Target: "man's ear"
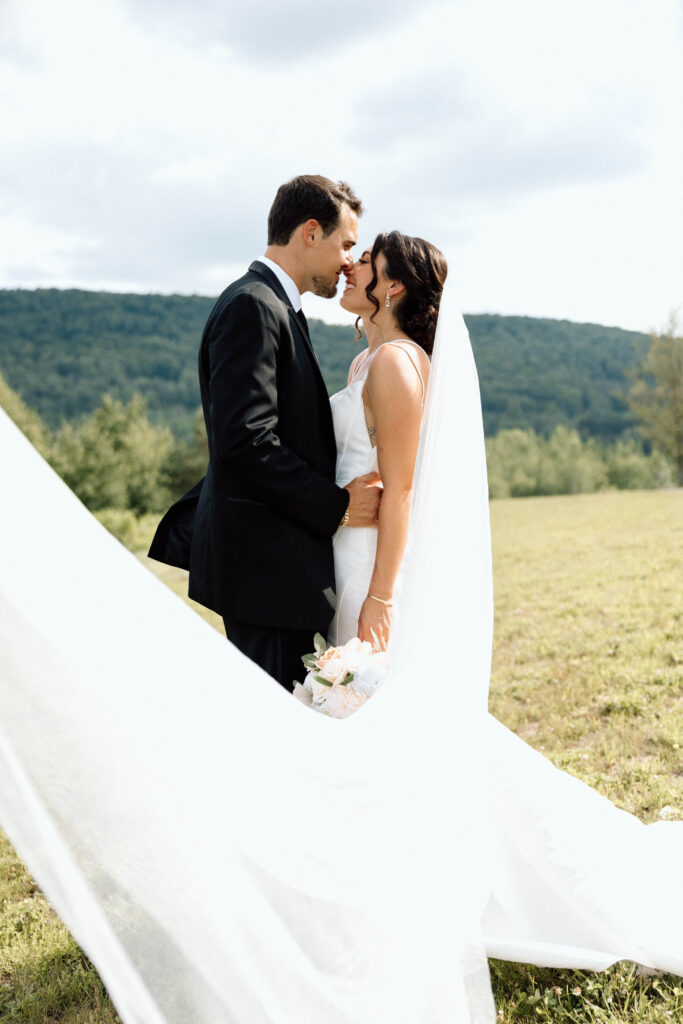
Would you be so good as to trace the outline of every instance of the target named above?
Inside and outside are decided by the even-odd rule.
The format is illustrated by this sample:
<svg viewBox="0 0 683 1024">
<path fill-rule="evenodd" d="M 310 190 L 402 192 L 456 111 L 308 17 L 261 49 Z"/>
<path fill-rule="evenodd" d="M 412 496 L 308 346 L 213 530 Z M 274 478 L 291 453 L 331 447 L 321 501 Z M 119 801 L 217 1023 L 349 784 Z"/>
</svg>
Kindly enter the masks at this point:
<svg viewBox="0 0 683 1024">
<path fill-rule="evenodd" d="M 306 247 L 313 247 L 322 235 L 322 229 L 318 221 L 314 219 L 310 219 L 301 225 L 301 237 Z"/>
</svg>

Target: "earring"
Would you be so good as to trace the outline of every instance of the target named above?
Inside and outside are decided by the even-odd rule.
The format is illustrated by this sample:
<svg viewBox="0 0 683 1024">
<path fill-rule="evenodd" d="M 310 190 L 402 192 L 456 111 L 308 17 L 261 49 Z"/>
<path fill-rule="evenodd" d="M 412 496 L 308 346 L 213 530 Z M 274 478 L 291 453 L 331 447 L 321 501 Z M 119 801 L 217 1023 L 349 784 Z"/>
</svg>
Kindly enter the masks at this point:
<svg viewBox="0 0 683 1024">
<path fill-rule="evenodd" d="M 387 309 L 390 308 L 391 304 L 389 293 L 387 291 L 385 301 L 385 306 Z"/>
</svg>

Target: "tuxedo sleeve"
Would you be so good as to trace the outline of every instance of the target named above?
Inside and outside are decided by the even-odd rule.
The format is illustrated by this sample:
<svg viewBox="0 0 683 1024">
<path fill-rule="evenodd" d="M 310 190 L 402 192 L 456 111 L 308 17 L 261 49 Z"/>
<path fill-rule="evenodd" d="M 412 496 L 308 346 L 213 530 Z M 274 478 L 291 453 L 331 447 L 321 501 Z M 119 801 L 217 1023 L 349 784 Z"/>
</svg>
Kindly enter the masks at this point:
<svg viewBox="0 0 683 1024">
<path fill-rule="evenodd" d="M 328 537 L 334 534 L 348 505 L 348 492 L 314 470 L 293 451 L 282 444 L 277 434 L 278 414 L 277 357 L 281 326 L 275 311 L 250 294 L 241 292 L 232 299 L 215 324 L 209 338 L 209 384 L 210 412 L 216 459 L 245 481 L 253 495 L 285 516 L 313 532 Z"/>
</svg>

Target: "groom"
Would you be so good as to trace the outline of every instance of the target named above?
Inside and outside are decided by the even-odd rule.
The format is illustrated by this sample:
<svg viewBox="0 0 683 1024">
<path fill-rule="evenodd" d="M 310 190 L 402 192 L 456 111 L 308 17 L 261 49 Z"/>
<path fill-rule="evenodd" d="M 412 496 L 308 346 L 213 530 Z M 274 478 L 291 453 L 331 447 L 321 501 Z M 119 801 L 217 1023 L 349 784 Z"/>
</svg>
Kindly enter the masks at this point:
<svg viewBox="0 0 683 1024">
<path fill-rule="evenodd" d="M 189 596 L 223 616 L 227 638 L 289 690 L 302 674 L 301 656 L 313 649 L 313 633 L 326 631 L 335 607 L 332 537 L 339 526 L 375 526 L 381 491 L 377 474 L 360 477 L 342 488 L 335 484 L 336 449 L 330 405 L 301 306 L 301 294 L 307 291 L 328 298 L 334 297 L 341 276 L 350 265 L 362 204 L 347 184 L 304 174 L 279 187 L 268 218 L 268 245 L 265 256 L 253 262 L 244 276 L 230 285 L 219 297 L 205 326 L 199 356 L 200 389 L 210 452 L 206 477 L 165 513 L 148 554 L 157 560 L 189 569 Z"/>
</svg>

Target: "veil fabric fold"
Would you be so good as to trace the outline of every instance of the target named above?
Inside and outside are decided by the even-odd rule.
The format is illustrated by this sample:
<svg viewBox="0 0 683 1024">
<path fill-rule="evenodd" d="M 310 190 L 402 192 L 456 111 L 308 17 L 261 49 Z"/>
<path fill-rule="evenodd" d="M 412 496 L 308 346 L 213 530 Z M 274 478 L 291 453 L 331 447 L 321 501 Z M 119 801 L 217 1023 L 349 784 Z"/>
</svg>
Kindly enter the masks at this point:
<svg viewBox="0 0 683 1024">
<path fill-rule="evenodd" d="M 157 1024 L 263 1024 L 310 1021 L 316 1024 L 490 1024 L 495 1016 L 479 923 L 488 898 L 490 822 L 484 756 L 492 625 L 491 565 L 484 446 L 477 378 L 467 332 L 447 285 L 440 312 L 426 418 L 418 456 L 416 499 L 397 623 L 391 641 L 391 671 L 381 691 L 348 720 L 327 719 L 302 706 L 164 587 L 87 512 L 3 413 L 0 422 L 5 477 L 22 481 L 0 512 L 0 823 L 55 908 L 96 965 L 124 1021 Z"/>
</svg>

